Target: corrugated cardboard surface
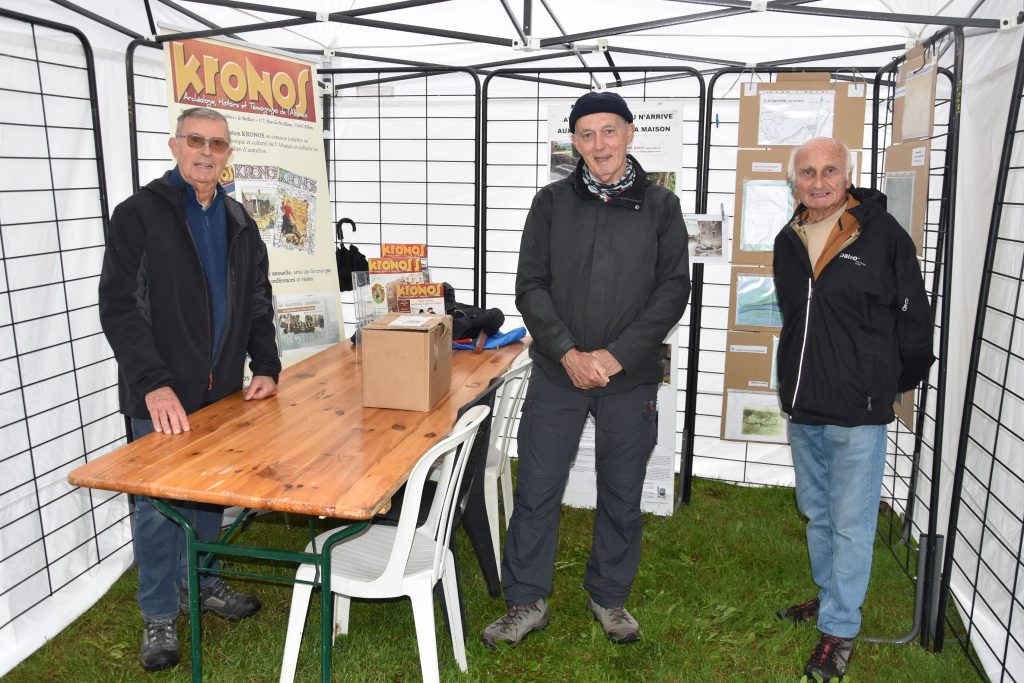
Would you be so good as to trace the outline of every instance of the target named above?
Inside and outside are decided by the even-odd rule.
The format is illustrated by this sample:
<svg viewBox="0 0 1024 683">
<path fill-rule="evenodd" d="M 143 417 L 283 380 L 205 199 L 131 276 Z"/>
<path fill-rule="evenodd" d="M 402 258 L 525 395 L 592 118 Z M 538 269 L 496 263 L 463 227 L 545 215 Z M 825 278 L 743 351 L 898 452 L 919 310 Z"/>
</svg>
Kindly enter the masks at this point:
<svg viewBox="0 0 1024 683">
<path fill-rule="evenodd" d="M 431 410 L 449 390 L 451 385 L 451 364 L 452 320 L 450 316 L 410 316 L 399 314 L 387 314 L 361 329 L 361 353 L 363 406 L 423 411 Z M 421 323 L 415 326 L 395 325 L 412 317 Z"/>
<path fill-rule="evenodd" d="M 865 99 L 866 88 L 864 82 L 854 83 L 832 83 L 828 73 L 820 72 L 778 74 L 777 83 L 745 83 L 741 91 L 739 118 L 740 122 L 738 148 L 754 148 L 761 147 L 758 142 L 758 134 L 760 118 L 760 92 L 781 90 L 795 91 L 831 89 L 835 91 L 835 105 L 832 137 L 840 140 L 851 149 L 861 149 L 864 143 Z"/>
</svg>

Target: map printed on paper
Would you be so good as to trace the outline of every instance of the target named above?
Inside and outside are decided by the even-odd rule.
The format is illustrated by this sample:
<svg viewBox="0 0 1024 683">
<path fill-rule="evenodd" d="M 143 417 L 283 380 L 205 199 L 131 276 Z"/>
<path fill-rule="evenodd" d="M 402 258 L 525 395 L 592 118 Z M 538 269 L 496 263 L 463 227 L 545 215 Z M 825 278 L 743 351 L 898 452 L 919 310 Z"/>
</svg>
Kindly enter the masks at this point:
<svg viewBox="0 0 1024 683">
<path fill-rule="evenodd" d="M 815 137 L 832 137 L 835 108 L 835 94 L 832 89 L 821 90 L 796 91 L 788 90 L 764 91 L 760 93 L 760 108 L 758 138 L 758 145 L 799 145 Z"/>
</svg>

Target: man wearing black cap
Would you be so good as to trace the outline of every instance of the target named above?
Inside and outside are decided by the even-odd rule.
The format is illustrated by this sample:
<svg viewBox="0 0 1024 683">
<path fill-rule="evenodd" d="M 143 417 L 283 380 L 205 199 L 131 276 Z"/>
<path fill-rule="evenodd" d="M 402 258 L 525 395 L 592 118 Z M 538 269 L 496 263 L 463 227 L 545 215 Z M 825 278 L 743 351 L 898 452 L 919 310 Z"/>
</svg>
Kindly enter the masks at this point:
<svg viewBox="0 0 1024 683">
<path fill-rule="evenodd" d="M 663 375 L 662 342 L 683 315 L 690 290 L 687 242 L 679 201 L 673 192 L 651 182 L 637 161 L 626 152 L 634 134 L 633 116 L 623 98 L 612 92 L 592 92 L 579 97 L 568 118 L 574 145 L 582 158 L 571 176 L 545 186 L 536 194 L 523 231 L 516 285 L 516 304 L 533 339 L 530 351 L 535 364 L 518 433 L 518 481 L 502 566 L 507 612 L 483 631 L 483 642 L 494 649 L 500 641 L 516 646 L 528 633 L 546 628 L 562 496 L 587 415 L 595 416 L 597 500 L 593 540 L 583 583 L 590 596 L 588 608 L 614 643 L 636 642 L 640 627 L 624 606 L 639 564 L 642 528 L 640 501 L 647 461 L 657 438 L 657 389 Z"/>
</svg>

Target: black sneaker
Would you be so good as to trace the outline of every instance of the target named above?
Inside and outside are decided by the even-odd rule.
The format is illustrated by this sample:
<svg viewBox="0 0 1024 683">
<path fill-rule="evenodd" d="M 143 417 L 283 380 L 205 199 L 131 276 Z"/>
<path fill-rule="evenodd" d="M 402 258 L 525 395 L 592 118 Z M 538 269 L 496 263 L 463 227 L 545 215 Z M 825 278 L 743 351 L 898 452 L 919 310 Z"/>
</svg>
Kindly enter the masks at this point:
<svg viewBox="0 0 1024 683">
<path fill-rule="evenodd" d="M 154 621 L 144 623 L 140 652 L 140 659 L 144 669 L 153 672 L 162 670 L 176 666 L 180 660 L 180 652 L 176 620 Z"/>
<path fill-rule="evenodd" d="M 805 623 L 818 615 L 820 602 L 816 596 L 815 598 L 799 604 L 780 609 L 775 613 L 779 619 L 789 621 L 795 624 Z"/>
<path fill-rule="evenodd" d="M 853 649 L 853 640 L 822 633 L 813 653 L 805 667 L 804 674 L 804 681 L 816 683 L 823 683 L 842 680 Z"/>
<path fill-rule="evenodd" d="M 201 589 L 200 606 L 202 612 L 211 612 L 222 618 L 232 621 L 238 621 L 253 616 L 261 609 L 261 604 L 258 598 L 254 596 L 237 592 L 220 579 L 210 586 Z M 179 609 L 187 614 L 189 609 L 187 588 L 182 588 L 179 592 Z"/>
</svg>

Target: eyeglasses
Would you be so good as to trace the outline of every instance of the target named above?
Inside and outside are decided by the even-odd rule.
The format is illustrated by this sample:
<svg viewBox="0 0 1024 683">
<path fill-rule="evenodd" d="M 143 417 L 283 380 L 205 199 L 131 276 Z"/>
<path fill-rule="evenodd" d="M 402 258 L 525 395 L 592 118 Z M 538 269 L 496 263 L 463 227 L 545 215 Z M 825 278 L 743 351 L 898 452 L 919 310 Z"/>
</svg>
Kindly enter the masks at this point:
<svg viewBox="0 0 1024 683">
<path fill-rule="evenodd" d="M 188 148 L 197 149 L 203 149 L 208 145 L 211 152 L 218 154 L 226 152 L 230 145 L 228 141 L 222 138 L 206 138 L 198 134 L 192 133 L 184 135 L 176 135 L 175 138 L 185 138 Z"/>
</svg>

